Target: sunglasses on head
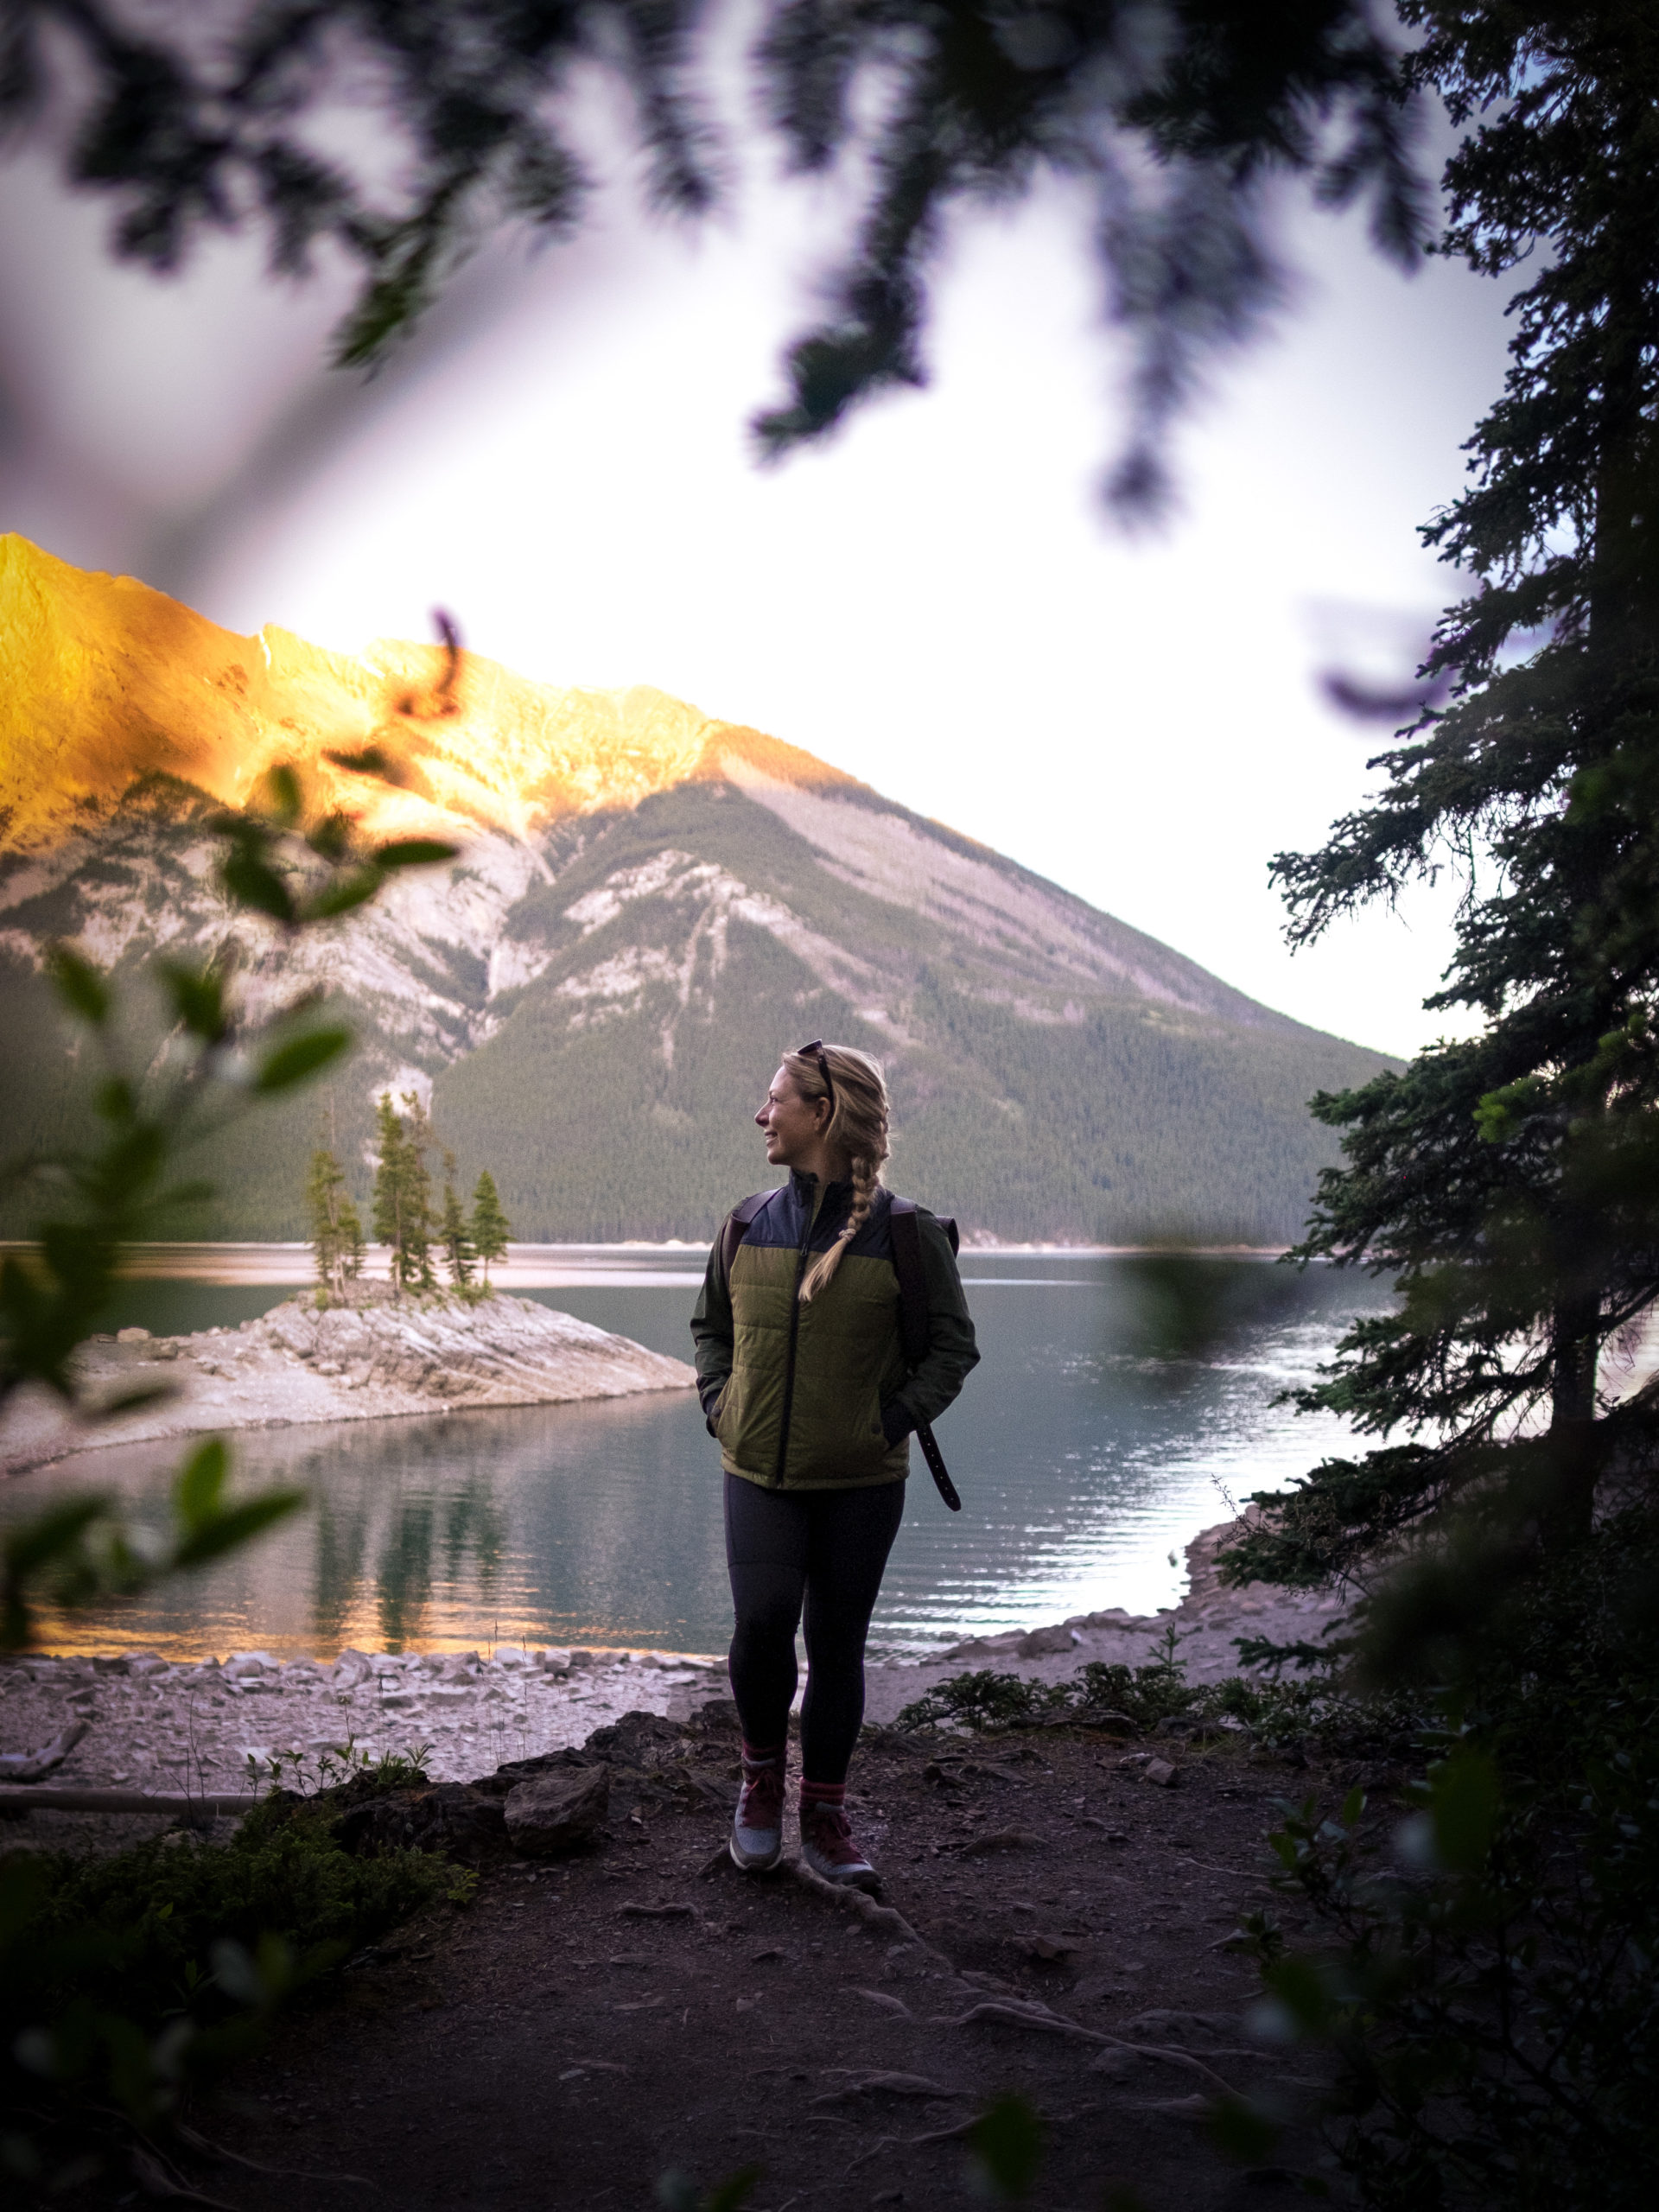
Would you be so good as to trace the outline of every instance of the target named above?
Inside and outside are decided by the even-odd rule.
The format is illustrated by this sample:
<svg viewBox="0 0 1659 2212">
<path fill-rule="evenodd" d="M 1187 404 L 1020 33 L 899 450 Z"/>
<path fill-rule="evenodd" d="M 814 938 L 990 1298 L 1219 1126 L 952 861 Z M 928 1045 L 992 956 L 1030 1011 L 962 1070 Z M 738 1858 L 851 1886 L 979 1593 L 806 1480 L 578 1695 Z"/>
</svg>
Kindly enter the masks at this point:
<svg viewBox="0 0 1659 2212">
<path fill-rule="evenodd" d="M 830 1072 L 823 1039 L 816 1039 L 798 1048 L 796 1057 L 814 1058 L 825 1086 L 833 1114 L 836 1104 L 835 1087 Z"/>
</svg>

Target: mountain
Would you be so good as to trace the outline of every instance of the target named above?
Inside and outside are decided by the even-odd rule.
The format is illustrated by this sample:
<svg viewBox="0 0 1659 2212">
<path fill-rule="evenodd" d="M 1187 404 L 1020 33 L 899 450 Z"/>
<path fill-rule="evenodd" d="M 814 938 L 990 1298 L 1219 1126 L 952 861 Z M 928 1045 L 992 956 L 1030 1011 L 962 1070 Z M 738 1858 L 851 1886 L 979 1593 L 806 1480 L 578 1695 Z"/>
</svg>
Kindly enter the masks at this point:
<svg viewBox="0 0 1659 2212">
<path fill-rule="evenodd" d="M 1120 1242 L 1165 1226 L 1219 1242 L 1280 1243 L 1296 1232 L 1331 1138 L 1305 1112 L 1313 1091 L 1361 1082 L 1389 1062 L 1266 1009 L 1152 938 L 806 753 L 645 688 L 593 693 L 536 684 L 469 653 L 450 671 L 443 648 L 384 640 L 354 658 L 274 629 L 240 637 L 133 580 L 79 572 L 15 536 L 0 537 L 0 1014 L 11 1043 L 3 1084 L 12 1145 L 61 1139 L 83 1089 L 39 973 L 44 945 L 65 938 L 136 980 L 159 950 L 220 948 L 254 1003 L 310 983 L 348 1008 L 362 1042 L 328 1101 L 342 1154 L 365 1189 L 372 1099 L 383 1087 L 429 1089 L 435 1123 L 467 1183 L 488 1164 L 521 1238 L 708 1236 L 727 1205 L 769 1179 L 749 1116 L 782 1048 L 819 1033 L 874 1051 L 887 1065 L 896 1104 L 893 1181 L 987 1237 Z M 378 834 L 447 836 L 464 849 L 455 863 L 401 880 L 374 907 L 289 949 L 266 924 L 228 913 L 214 886 L 212 817 L 280 760 L 296 763 L 319 798 L 359 811 Z M 315 1096 L 225 1138 L 205 1162 L 223 1196 L 192 1231 L 264 1237 L 302 1234 L 298 1190 L 321 1109 Z M 401 789 L 350 774 L 326 756 L 374 742 L 398 763 Z"/>
</svg>

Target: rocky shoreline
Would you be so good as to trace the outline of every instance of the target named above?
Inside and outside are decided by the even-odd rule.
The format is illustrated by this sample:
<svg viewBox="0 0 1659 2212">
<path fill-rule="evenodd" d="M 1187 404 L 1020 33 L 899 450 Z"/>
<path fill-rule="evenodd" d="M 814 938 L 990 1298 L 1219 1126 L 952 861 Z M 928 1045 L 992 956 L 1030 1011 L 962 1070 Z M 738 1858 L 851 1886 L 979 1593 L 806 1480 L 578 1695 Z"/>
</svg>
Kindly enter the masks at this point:
<svg viewBox="0 0 1659 2212">
<path fill-rule="evenodd" d="M 144 1385 L 162 1389 L 167 1395 L 135 1412 L 97 1422 L 73 1418 L 50 1393 L 32 1389 L 18 1393 L 0 1422 L 0 1473 L 16 1474 L 86 1451 L 211 1432 L 445 1414 L 465 1408 L 546 1404 L 694 1387 L 690 1366 L 535 1301 L 497 1292 L 474 1302 L 440 1293 L 397 1301 L 361 1294 L 353 1304 L 318 1309 L 313 1298 L 290 1298 L 257 1319 L 183 1336 L 157 1338 L 137 1327 L 89 1340 L 78 1356 L 83 1388 L 93 1403 Z"/>
<path fill-rule="evenodd" d="M 273 1777 L 310 1789 L 351 1761 L 419 1752 L 435 1781 L 468 1781 L 511 1762 L 575 1745 L 631 1710 L 681 1720 L 726 1689 L 724 1657 L 651 1651 L 510 1648 L 461 1653 L 345 1650 L 331 1662 L 247 1651 L 172 1664 L 157 1655 L 21 1655 L 0 1661 L 0 1754 L 27 1755 L 73 1737 L 44 1778 L 57 1785 L 207 1795 L 264 1787 Z M 1215 1556 L 1239 1525 L 1231 1521 L 1204 1532 L 1187 1548 L 1191 1587 L 1179 1605 L 1147 1618 L 1114 1610 L 953 1646 L 935 1656 L 870 1666 L 866 1719 L 880 1726 L 950 1675 L 987 1668 L 1047 1682 L 1062 1681 L 1090 1659 L 1145 1665 L 1172 1647 L 1193 1681 L 1214 1681 L 1239 1669 L 1233 1638 L 1249 1632 L 1283 1640 L 1313 1637 L 1342 1617 L 1343 1601 L 1264 1588 L 1222 1589 Z"/>
</svg>

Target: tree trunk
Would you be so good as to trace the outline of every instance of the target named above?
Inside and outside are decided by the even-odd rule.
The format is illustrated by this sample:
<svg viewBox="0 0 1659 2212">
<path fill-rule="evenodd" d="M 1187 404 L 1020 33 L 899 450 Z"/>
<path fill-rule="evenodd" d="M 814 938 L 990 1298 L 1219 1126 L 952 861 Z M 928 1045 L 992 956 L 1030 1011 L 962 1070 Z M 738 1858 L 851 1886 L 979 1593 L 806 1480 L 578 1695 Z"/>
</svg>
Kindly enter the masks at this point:
<svg viewBox="0 0 1659 2212">
<path fill-rule="evenodd" d="M 1554 1484 L 1548 1517 L 1553 1531 L 1571 1541 L 1588 1535 L 1592 1521 L 1598 1472 L 1595 1430 L 1599 1299 L 1594 1293 L 1563 1295 L 1555 1306 L 1552 1325 L 1554 1355 L 1549 1438 L 1554 1450 Z"/>
</svg>

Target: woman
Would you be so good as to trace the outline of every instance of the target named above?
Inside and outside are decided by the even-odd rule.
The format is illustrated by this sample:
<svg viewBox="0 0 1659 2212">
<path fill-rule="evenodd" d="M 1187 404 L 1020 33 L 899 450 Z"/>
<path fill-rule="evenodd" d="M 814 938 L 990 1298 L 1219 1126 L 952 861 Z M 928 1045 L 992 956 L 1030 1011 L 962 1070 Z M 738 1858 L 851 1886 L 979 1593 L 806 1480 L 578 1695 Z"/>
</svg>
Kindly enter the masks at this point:
<svg viewBox="0 0 1659 2212">
<path fill-rule="evenodd" d="M 785 1186 L 738 1210 L 715 1245 L 692 1325 L 702 1408 L 722 1451 L 728 1561 L 736 1618 L 729 1672 L 743 1731 L 743 1781 L 729 1848 L 740 1869 L 766 1872 L 781 1859 L 788 1719 L 797 1683 L 795 1632 L 804 1616 L 809 1680 L 801 1716 L 800 1833 L 804 1861 L 829 1880 L 874 1889 L 880 1878 L 853 1839 L 844 1805 L 846 1776 L 863 1714 L 866 1632 L 903 1512 L 911 1431 L 949 1407 L 978 1356 L 950 1240 L 931 1215 L 917 1210 L 930 1317 L 929 1350 L 913 1370 L 904 1357 L 887 1191 L 878 1178 L 888 1154 L 888 1100 L 880 1065 L 861 1052 L 815 1041 L 784 1057 L 755 1120 L 765 1134 L 767 1164 L 790 1171 Z"/>
</svg>

